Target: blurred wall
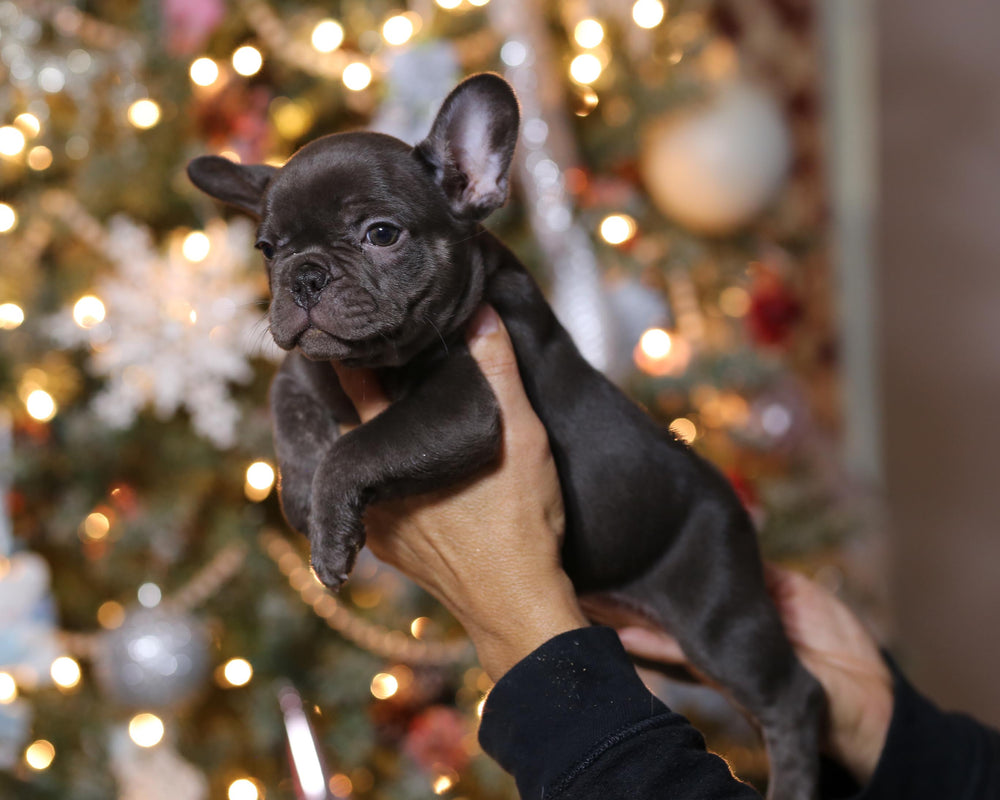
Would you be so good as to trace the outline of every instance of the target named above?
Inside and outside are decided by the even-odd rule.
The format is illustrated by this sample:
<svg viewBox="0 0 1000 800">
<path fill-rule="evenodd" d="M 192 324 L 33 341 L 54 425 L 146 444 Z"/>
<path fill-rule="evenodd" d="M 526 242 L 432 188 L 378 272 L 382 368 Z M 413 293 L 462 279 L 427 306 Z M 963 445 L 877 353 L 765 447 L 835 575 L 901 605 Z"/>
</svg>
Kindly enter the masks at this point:
<svg viewBox="0 0 1000 800">
<path fill-rule="evenodd" d="M 895 622 L 903 664 L 918 686 L 944 705 L 970 711 L 981 719 L 1000 726 L 1000 49 L 996 42 L 1000 18 L 1000 3 L 880 0 L 876 5 L 878 74 L 880 203 L 877 244 L 884 475 L 888 504 Z"/>
</svg>

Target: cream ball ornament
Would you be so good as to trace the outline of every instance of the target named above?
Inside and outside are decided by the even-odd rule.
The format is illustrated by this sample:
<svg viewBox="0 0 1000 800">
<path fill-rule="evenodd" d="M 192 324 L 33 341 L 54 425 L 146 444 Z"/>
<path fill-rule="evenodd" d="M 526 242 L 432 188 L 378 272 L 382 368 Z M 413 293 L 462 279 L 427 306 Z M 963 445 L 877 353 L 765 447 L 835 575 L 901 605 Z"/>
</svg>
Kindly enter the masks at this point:
<svg viewBox="0 0 1000 800">
<path fill-rule="evenodd" d="M 648 193 L 661 212 L 694 232 L 715 235 L 730 234 L 752 222 L 774 198 L 787 176 L 791 161 L 791 136 L 787 122 L 775 100 L 763 90 L 743 81 L 734 81 L 719 85 L 702 101 L 692 107 L 656 118 L 644 131 L 641 154 L 641 172 Z"/>
</svg>

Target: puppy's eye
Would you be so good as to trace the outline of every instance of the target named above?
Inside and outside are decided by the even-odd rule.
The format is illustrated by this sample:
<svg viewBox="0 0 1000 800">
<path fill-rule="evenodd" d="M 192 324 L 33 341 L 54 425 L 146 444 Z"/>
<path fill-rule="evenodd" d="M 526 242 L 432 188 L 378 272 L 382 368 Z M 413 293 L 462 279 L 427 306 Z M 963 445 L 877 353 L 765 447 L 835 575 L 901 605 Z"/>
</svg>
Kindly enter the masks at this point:
<svg viewBox="0 0 1000 800">
<path fill-rule="evenodd" d="M 401 232 L 399 228 L 387 223 L 376 223 L 369 228 L 366 233 L 366 239 L 371 244 L 380 247 L 388 247 L 395 243 L 398 239 Z"/>
<path fill-rule="evenodd" d="M 258 241 L 255 246 L 263 255 L 267 260 L 271 260 L 275 254 L 275 248 L 269 243 L 265 241 Z"/>
</svg>

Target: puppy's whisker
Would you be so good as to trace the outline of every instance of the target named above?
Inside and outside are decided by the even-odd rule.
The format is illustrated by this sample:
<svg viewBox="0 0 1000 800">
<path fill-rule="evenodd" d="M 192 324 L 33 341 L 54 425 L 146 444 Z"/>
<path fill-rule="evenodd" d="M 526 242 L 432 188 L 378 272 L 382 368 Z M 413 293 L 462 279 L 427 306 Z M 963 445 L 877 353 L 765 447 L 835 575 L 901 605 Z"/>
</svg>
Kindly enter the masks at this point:
<svg viewBox="0 0 1000 800">
<path fill-rule="evenodd" d="M 450 352 L 448 345 L 445 339 L 438 328 L 430 318 L 425 318 L 425 321 L 433 328 L 435 332 L 438 336 L 441 341 L 445 351 L 446 356 Z"/>
</svg>

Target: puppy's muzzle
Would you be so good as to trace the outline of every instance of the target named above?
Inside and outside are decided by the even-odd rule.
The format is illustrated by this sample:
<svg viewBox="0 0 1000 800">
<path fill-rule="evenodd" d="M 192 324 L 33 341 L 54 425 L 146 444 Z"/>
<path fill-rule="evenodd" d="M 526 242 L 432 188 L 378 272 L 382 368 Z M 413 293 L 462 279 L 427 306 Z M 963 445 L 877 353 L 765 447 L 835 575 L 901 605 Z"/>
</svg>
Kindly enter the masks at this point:
<svg viewBox="0 0 1000 800">
<path fill-rule="evenodd" d="M 318 303 L 321 293 L 331 279 L 329 271 L 314 264 L 307 263 L 297 268 L 292 278 L 291 285 L 291 290 L 295 304 L 304 309 L 308 310 Z"/>
</svg>

